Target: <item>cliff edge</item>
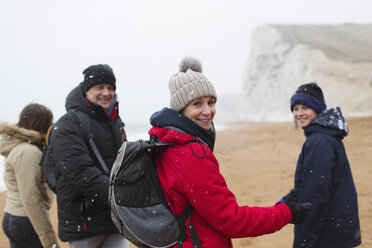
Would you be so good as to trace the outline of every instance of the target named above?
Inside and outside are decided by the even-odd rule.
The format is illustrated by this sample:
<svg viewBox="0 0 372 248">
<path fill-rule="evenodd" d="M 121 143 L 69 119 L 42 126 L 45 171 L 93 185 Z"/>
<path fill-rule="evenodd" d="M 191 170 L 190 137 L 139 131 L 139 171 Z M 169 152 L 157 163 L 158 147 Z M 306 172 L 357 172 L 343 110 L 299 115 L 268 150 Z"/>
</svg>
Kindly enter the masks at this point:
<svg viewBox="0 0 372 248">
<path fill-rule="evenodd" d="M 355 25 L 350 23 L 343 25 L 264 25 L 258 27 L 252 32 L 250 46 L 250 53 L 247 66 L 244 73 L 243 92 L 243 99 L 239 109 L 239 119 L 245 121 L 286 121 L 291 120 L 292 116 L 290 111 L 289 100 L 292 95 L 300 84 L 316 81 L 323 90 L 328 107 L 340 106 L 345 117 L 351 117 L 372 116 L 372 35 L 372 24 Z"/>
</svg>

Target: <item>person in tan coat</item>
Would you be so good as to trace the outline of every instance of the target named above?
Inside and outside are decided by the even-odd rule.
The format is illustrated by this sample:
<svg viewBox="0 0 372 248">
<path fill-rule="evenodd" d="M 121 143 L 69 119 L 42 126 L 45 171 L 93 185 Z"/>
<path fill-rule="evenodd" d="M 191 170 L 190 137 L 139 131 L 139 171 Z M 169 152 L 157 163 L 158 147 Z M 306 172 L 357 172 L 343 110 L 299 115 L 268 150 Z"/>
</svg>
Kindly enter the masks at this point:
<svg viewBox="0 0 372 248">
<path fill-rule="evenodd" d="M 18 124 L 12 125 L 4 123 L 0 123 L 0 133 L 3 137 L 0 141 L 0 153 L 5 157 L 4 166 L 4 182 L 7 188 L 7 202 L 4 210 L 3 229 L 9 240 L 11 248 L 36 248 L 43 247 L 45 248 L 58 247 L 57 238 L 50 221 L 49 211 L 52 201 L 53 194 L 47 184 L 42 168 L 39 164 L 42 156 L 42 148 L 45 142 L 45 135 L 50 125 L 52 124 L 53 116 L 50 110 L 45 106 L 38 104 L 28 104 L 22 111 L 20 115 Z"/>
</svg>

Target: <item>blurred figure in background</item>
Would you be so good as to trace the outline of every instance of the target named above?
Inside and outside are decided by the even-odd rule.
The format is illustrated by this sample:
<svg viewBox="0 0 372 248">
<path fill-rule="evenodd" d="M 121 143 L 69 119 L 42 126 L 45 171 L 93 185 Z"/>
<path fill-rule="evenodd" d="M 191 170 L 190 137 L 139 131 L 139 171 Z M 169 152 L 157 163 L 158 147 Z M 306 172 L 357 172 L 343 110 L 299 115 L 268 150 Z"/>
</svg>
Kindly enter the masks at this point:
<svg viewBox="0 0 372 248">
<path fill-rule="evenodd" d="M 0 143 L 0 153 L 5 157 L 4 164 L 4 181 L 7 188 L 7 199 L 4 212 L 3 225 L 3 229 L 9 240 L 11 248 L 43 248 L 59 247 L 56 236 L 51 224 L 49 216 L 49 210 L 52 203 L 53 193 L 48 186 L 45 179 L 42 168 L 39 164 L 42 156 L 42 148 L 45 142 L 45 136 L 50 125 L 52 125 L 53 117 L 52 112 L 45 106 L 38 104 L 28 104 L 22 111 L 19 117 L 19 121 L 17 125 L 11 125 L 0 122 L 0 132 L 2 136 Z"/>
</svg>

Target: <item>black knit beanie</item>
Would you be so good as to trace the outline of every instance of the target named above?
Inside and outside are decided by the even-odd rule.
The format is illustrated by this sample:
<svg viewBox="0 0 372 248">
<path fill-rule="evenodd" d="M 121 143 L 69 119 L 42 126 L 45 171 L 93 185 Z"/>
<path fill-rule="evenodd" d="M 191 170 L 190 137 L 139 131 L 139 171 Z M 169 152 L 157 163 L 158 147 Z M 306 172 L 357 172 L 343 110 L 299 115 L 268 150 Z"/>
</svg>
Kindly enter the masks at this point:
<svg viewBox="0 0 372 248">
<path fill-rule="evenodd" d="M 91 87 L 100 84 L 109 84 L 113 86 L 116 91 L 116 80 L 115 76 L 111 67 L 106 64 L 99 64 L 97 65 L 93 65 L 87 68 L 83 71 L 84 79 L 82 83 L 82 87 L 84 92 L 88 91 Z"/>
<path fill-rule="evenodd" d="M 326 107 L 326 106 L 323 93 L 320 87 L 314 82 L 312 83 L 304 84 L 300 86 L 299 87 L 295 93 L 291 98 L 291 111 L 293 111 L 293 107 L 297 104 L 301 104 L 307 106 L 311 108 L 318 114 L 323 111 Z"/>
</svg>

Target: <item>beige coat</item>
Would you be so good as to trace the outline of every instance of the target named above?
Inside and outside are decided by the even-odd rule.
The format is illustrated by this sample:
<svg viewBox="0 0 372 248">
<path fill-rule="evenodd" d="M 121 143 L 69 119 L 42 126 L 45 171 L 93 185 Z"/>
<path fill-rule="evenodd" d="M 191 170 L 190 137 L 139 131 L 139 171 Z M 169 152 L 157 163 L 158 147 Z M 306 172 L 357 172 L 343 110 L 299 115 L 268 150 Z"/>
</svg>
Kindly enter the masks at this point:
<svg viewBox="0 0 372 248">
<path fill-rule="evenodd" d="M 56 244 L 58 246 L 56 234 L 53 230 L 50 220 L 49 211 L 52 201 L 53 193 L 46 183 L 45 177 L 43 173 L 42 168 L 39 164 L 43 152 L 33 143 L 41 140 L 42 138 L 38 132 L 21 128 L 15 125 L 11 125 L 0 123 L 0 132 L 2 135 L 2 139 L 0 142 L 0 153 L 5 157 L 4 170 L 4 182 L 7 188 L 7 202 L 4 211 L 12 215 L 19 216 L 25 216 L 29 218 L 43 246 L 49 248 Z"/>
</svg>

